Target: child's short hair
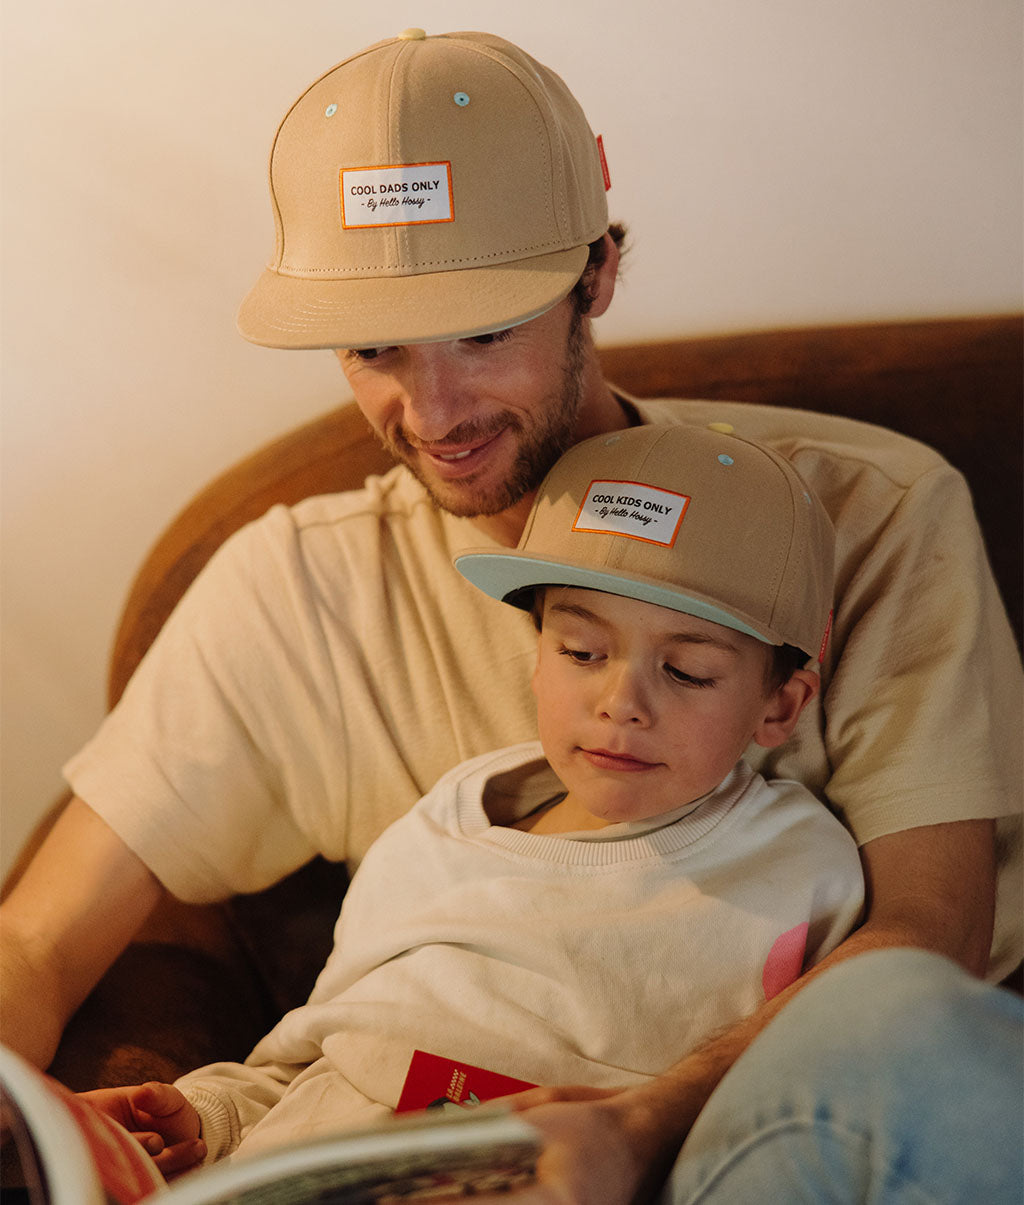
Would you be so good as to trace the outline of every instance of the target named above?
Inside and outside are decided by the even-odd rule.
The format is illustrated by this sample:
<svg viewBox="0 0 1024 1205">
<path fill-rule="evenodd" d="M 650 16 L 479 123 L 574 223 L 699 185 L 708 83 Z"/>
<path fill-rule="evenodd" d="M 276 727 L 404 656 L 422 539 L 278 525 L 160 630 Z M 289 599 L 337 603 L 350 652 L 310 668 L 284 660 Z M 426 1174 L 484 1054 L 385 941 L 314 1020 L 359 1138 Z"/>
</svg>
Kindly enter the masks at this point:
<svg viewBox="0 0 1024 1205">
<path fill-rule="evenodd" d="M 538 586 L 561 585 L 588 588 L 653 603 L 725 625 L 774 646 L 792 645 L 808 659 L 822 660 L 832 617 L 834 533 L 825 510 L 789 461 L 772 449 L 732 434 L 732 429 L 657 424 L 596 436 L 569 449 L 543 480 L 517 549 L 469 551 L 456 557 L 457 570 L 487 594 L 527 610 Z"/>
</svg>

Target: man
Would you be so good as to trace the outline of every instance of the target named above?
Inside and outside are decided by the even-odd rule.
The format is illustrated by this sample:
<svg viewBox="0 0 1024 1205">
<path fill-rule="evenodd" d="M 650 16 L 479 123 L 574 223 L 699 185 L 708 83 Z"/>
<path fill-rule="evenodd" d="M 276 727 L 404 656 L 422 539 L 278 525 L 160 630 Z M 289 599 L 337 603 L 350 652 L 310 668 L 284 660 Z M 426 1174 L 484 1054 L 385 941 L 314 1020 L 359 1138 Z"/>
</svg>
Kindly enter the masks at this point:
<svg viewBox="0 0 1024 1205">
<path fill-rule="evenodd" d="M 242 334 L 269 347 L 335 347 L 360 409 L 405 466 L 359 493 L 274 512 L 232 540 L 197 581 L 99 735 L 67 768 L 76 797 L 4 908 L 5 1041 L 46 1064 L 67 1019 L 165 891 L 196 902 L 262 888 L 317 853 L 355 862 L 375 835 L 460 759 L 535 735 L 529 685 L 532 633 L 474 597 L 449 564 L 460 548 L 515 544 L 543 473 L 572 441 L 639 422 L 725 422 L 789 455 L 821 495 L 837 527 L 840 592 L 823 704 L 805 714 L 789 753 L 769 765 L 825 796 L 858 838 L 871 898 L 865 924 L 821 965 L 885 946 L 914 946 L 943 953 L 977 974 L 998 974 L 1020 958 L 1014 899 L 1007 897 L 993 947 L 996 821 L 1018 813 L 1018 662 L 961 481 L 937 456 L 907 441 L 823 416 L 792 417 L 756 408 L 630 401 L 602 380 L 587 320 L 606 311 L 614 291 L 619 249 L 608 224 L 601 154 L 582 113 L 560 79 L 507 42 L 480 34 L 430 38 L 414 29 L 342 63 L 305 91 L 279 128 L 270 163 L 278 249 L 239 314 Z M 724 1072 L 811 976 L 806 977 L 643 1091 L 569 1115 L 614 1118 L 629 1159 L 620 1191 L 627 1200 L 640 1175 L 663 1173 Z"/>
</svg>

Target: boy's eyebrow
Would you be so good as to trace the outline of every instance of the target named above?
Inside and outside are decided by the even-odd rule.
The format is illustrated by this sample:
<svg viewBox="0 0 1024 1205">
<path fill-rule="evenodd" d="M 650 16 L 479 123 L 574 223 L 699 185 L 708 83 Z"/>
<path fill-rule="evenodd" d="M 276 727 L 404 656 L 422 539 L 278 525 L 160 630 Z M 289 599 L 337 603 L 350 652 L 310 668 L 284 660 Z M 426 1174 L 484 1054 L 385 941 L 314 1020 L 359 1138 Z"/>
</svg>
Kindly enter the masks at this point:
<svg viewBox="0 0 1024 1205">
<path fill-rule="evenodd" d="M 674 643 L 685 644 L 708 645 L 733 654 L 738 654 L 739 650 L 734 642 L 722 630 L 724 635 L 720 636 L 702 632 L 688 632 L 678 631 L 666 633 L 666 638 Z M 571 616 L 606 627 L 610 626 L 606 619 L 580 604 L 554 601 L 548 604 L 549 612 Z"/>
<path fill-rule="evenodd" d="M 668 634 L 668 639 L 675 643 L 686 644 L 708 645 L 732 654 L 738 654 L 739 650 L 730 638 L 724 635 L 720 637 L 702 633 L 693 633 L 677 632 Z"/>
</svg>

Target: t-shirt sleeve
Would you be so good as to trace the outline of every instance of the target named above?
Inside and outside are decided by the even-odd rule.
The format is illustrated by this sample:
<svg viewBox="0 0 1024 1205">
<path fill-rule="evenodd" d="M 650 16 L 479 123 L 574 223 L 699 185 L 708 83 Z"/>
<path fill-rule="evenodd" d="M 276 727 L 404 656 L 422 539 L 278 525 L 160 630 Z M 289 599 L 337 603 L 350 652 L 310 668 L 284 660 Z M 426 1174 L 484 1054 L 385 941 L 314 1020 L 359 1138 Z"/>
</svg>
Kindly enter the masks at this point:
<svg viewBox="0 0 1024 1205">
<path fill-rule="evenodd" d="M 322 835 L 312 833 L 311 816 L 327 816 L 341 795 L 327 777 L 342 758 L 326 756 L 325 742 L 343 740 L 332 676 L 314 667 L 330 665 L 323 649 L 314 587 L 308 582 L 290 512 L 280 507 L 232 537 L 203 570 L 163 628 L 116 707 L 93 738 L 64 768 L 71 788 L 104 818 L 175 896 L 190 902 L 205 902 L 263 888 L 325 850 Z"/>
<path fill-rule="evenodd" d="M 831 772 L 825 791 L 861 844 L 888 833 L 918 826 L 974 818 L 1009 816 L 1020 812 L 1021 758 L 1021 662 L 989 568 L 966 484 L 956 471 L 943 464 L 915 480 L 880 527 L 863 531 L 861 548 L 849 550 L 841 565 L 834 643 L 835 670 L 824 696 L 826 742 Z"/>
</svg>

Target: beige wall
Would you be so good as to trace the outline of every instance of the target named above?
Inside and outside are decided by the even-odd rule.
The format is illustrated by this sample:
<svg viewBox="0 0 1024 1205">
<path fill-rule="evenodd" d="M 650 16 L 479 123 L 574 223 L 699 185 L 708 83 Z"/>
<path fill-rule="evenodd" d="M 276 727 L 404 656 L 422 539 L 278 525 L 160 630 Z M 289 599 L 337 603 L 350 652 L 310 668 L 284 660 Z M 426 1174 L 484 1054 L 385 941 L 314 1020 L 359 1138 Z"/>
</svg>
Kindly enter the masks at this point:
<svg viewBox="0 0 1024 1205">
<path fill-rule="evenodd" d="M 101 717 L 104 665 L 115 619 L 135 564 L 171 514 L 219 467 L 344 396 L 328 353 L 282 353 L 248 347 L 233 331 L 234 308 L 268 253 L 273 238 L 263 174 L 271 134 L 282 111 L 314 76 L 360 46 L 416 24 L 432 29 L 487 28 L 518 41 L 566 77 L 606 142 L 613 182 L 612 210 L 631 223 L 635 245 L 617 301 L 598 329 L 604 341 L 813 322 L 1002 311 L 1020 306 L 1020 17 L 1017 0 L 653 0 L 570 0 L 553 10 L 550 1 L 400 0 L 144 0 L 24 0 L 3 6 L 4 79 L 3 564 L 3 826 L 0 856 L 7 867 L 28 827 L 60 790 L 59 766 Z"/>
</svg>

